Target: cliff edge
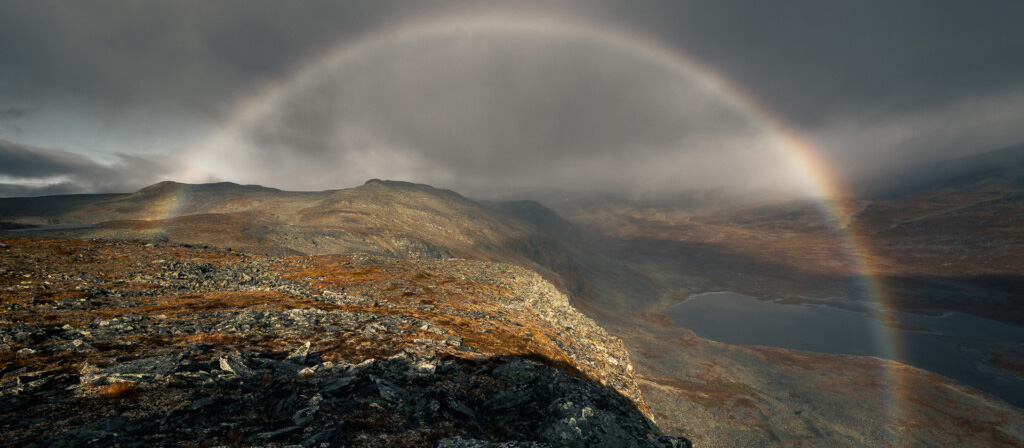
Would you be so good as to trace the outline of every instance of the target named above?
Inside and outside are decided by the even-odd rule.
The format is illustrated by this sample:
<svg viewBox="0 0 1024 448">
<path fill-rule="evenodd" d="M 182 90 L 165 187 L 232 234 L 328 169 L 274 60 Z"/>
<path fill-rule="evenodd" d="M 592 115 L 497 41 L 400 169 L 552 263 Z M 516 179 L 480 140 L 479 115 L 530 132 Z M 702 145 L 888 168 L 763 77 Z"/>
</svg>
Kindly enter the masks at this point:
<svg viewBox="0 0 1024 448">
<path fill-rule="evenodd" d="M 315 446 L 638 446 L 690 446 L 685 439 L 661 435 L 640 395 L 623 344 L 571 307 L 566 297 L 536 273 L 506 264 L 461 260 L 403 261 L 371 255 L 278 257 L 175 244 L 40 238 L 0 240 L 0 420 L 7 442 L 20 446 L 150 446 L 154 445 Z"/>
</svg>

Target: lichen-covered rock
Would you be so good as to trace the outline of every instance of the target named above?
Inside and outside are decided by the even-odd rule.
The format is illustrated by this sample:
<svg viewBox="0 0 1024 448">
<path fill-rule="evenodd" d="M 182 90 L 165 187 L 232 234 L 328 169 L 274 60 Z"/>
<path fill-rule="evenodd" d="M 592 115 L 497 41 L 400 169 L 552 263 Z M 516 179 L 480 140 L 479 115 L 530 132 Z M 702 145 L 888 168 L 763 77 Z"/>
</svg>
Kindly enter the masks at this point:
<svg viewBox="0 0 1024 448">
<path fill-rule="evenodd" d="M 486 358 L 479 360 L 423 358 L 407 353 L 356 364 L 326 362 L 311 365 L 295 357 L 279 360 L 251 352 L 234 353 L 213 362 L 209 351 L 193 348 L 179 355 L 139 359 L 80 375 L 80 384 L 49 391 L 48 401 L 13 403 L 11 387 L 3 389 L 4 421 L 6 440 L 21 446 L 143 446 L 211 443 L 386 446 L 397 440 L 417 446 L 553 446 L 662 447 L 685 446 L 685 440 L 665 436 L 624 398 L 613 391 L 545 365 L 516 358 Z M 72 378 L 48 371 L 31 382 L 66 386 Z M 46 419 L 14 415 L 24 411 Z M 40 388 L 21 389 L 30 391 L 40 399 Z"/>
<path fill-rule="evenodd" d="M 154 446 L 209 445 L 276 446 L 601 446 L 682 447 L 687 440 L 662 435 L 646 414 L 621 343 L 571 307 L 567 298 L 537 274 L 510 265 L 461 260 L 399 261 L 371 256 L 270 257 L 245 255 L 225 250 L 142 243 L 6 239 L 0 266 L 0 426 L 5 443 L 16 446 Z"/>
<path fill-rule="evenodd" d="M 561 330 L 562 336 L 551 340 L 570 357 L 577 368 L 601 384 L 611 388 L 628 398 L 646 414 L 647 408 L 632 374 L 633 369 L 628 354 L 621 340 L 611 335 L 592 320 L 575 309 L 565 295 L 537 274 L 520 268 L 508 267 L 509 275 L 492 277 L 490 281 L 495 281 L 510 287 L 512 294 L 499 300 L 502 305 L 513 307 L 523 306 L 552 328 Z M 489 281 L 481 277 L 480 282 Z"/>
</svg>

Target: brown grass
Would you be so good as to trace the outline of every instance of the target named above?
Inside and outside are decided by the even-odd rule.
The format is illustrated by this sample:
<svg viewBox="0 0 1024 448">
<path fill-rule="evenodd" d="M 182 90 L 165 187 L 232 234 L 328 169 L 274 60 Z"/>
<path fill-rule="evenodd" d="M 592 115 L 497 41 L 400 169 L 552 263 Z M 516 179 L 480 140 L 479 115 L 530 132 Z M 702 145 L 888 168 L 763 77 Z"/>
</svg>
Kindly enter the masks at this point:
<svg viewBox="0 0 1024 448">
<path fill-rule="evenodd" d="M 139 394 L 139 390 L 135 384 L 127 382 L 119 382 L 102 387 L 97 390 L 97 394 L 102 397 L 107 399 L 116 400 L 131 398 Z"/>
<path fill-rule="evenodd" d="M 10 242 L 12 256 L 0 261 L 0 266 L 32 266 L 32 280 L 39 280 L 47 274 L 106 278 L 99 281 L 53 280 L 52 290 L 28 289 L 0 297 L 4 301 L 27 301 L 31 306 L 6 317 L 12 320 L 59 326 L 67 323 L 76 326 L 130 314 L 166 315 L 170 319 L 196 319 L 214 311 L 254 309 L 281 311 L 295 308 L 401 316 L 429 322 L 463 338 L 463 344 L 490 356 L 519 356 L 543 362 L 574 375 L 598 375 L 593 369 L 577 365 L 562 346 L 564 335 L 528 311 L 496 306 L 511 295 L 509 287 L 454 277 L 452 273 L 411 262 L 368 263 L 343 256 L 290 257 L 268 261 L 268 271 L 301 282 L 311 290 L 328 289 L 348 294 L 372 297 L 381 304 L 331 304 L 276 291 L 204 291 L 173 295 L 146 293 L 149 285 L 133 281 L 113 283 L 129 271 L 134 275 L 152 275 L 162 272 L 166 265 L 156 260 L 184 260 L 222 265 L 245 257 L 224 251 L 182 247 L 71 240 L 36 240 Z M 415 329 L 408 330 L 371 339 L 355 331 L 330 335 L 304 330 L 268 338 L 251 334 L 208 333 L 171 335 L 129 335 L 118 341 L 93 341 L 96 352 L 65 357 L 51 356 L 15 357 L 12 351 L 0 352 L 0 358 L 21 365 L 54 364 L 70 368 L 75 363 L 88 362 L 102 367 L 113 359 L 122 360 L 179 350 L 182 345 L 211 345 L 226 344 L 282 354 L 309 340 L 325 360 L 352 362 L 395 355 L 422 338 L 440 339 L 440 335 Z M 31 300 L 45 293 L 45 300 L 74 300 L 88 293 L 72 289 L 78 285 L 119 290 L 141 289 L 143 294 L 131 297 L 138 305 L 125 308 L 98 304 L 71 312 Z M 98 393 L 103 396 L 116 397 L 131 395 L 133 385 L 112 385 Z M 452 357 L 474 358 L 474 353 L 448 347 L 441 350 Z M 12 283 L 30 279 L 19 275 L 5 278 Z M 469 317 L 479 312 L 487 313 L 488 318 Z M 418 309 L 423 304 L 433 305 L 435 309 Z M 61 250 L 72 255 L 54 257 Z"/>
<path fill-rule="evenodd" d="M 998 368 L 1015 373 L 1019 378 L 1024 378 L 1024 363 L 1011 359 L 1009 359 L 1002 355 L 996 355 L 987 361 L 987 363 Z"/>
<path fill-rule="evenodd" d="M 924 377 L 924 381 L 913 381 L 903 386 L 911 391 L 901 394 L 903 408 L 901 414 L 897 419 L 897 424 L 913 432 L 920 429 L 947 428 L 954 433 L 950 434 L 957 439 L 955 445 L 966 446 L 976 446 L 1007 447 L 1018 446 L 1018 440 L 1003 431 L 1002 427 L 1010 422 L 1013 417 L 1011 413 L 1003 411 L 991 412 L 983 417 L 973 412 L 972 406 L 964 402 L 957 402 L 947 399 L 937 400 L 935 396 L 929 396 L 929 392 L 942 389 L 941 382 L 949 381 L 929 374 Z"/>
<path fill-rule="evenodd" d="M 638 379 L 674 393 L 710 408 L 756 408 L 759 399 L 757 391 L 746 384 L 724 380 L 711 378 L 704 381 L 696 381 L 648 375 L 638 375 Z"/>
<path fill-rule="evenodd" d="M 631 312 L 630 315 L 635 319 L 646 323 L 658 328 L 669 329 L 673 329 L 680 328 L 663 312 L 646 311 L 642 312 Z"/>
<path fill-rule="evenodd" d="M 243 309 L 255 307 L 261 307 L 275 310 L 321 308 L 331 308 L 329 304 L 323 303 L 277 291 L 210 291 L 212 292 L 192 293 L 170 298 L 156 300 L 152 304 L 141 307 L 141 311 L 149 313 L 161 313 L 168 314 L 205 312 L 232 309 Z"/>
<path fill-rule="evenodd" d="M 184 338 L 184 342 L 189 344 L 208 343 L 229 343 L 237 341 L 237 337 L 234 335 L 223 333 L 199 333 L 188 335 Z"/>
<path fill-rule="evenodd" d="M 284 260 L 284 266 L 282 270 L 282 277 L 295 280 L 311 280 L 313 284 L 322 287 L 341 287 L 351 285 L 360 285 L 368 283 L 374 283 L 394 278 L 394 275 L 379 267 L 374 266 L 362 268 L 356 267 L 351 264 L 351 258 L 338 256 L 317 256 L 313 257 L 291 257 Z"/>
</svg>

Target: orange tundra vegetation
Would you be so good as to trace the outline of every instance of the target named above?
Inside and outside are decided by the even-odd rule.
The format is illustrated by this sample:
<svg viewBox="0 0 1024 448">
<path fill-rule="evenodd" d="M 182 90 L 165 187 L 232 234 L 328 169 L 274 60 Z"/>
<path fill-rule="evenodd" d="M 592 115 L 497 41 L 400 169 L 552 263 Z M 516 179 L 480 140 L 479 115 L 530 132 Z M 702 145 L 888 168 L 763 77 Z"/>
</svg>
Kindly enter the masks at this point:
<svg viewBox="0 0 1024 448">
<path fill-rule="evenodd" d="M 246 255 L 227 250 L 122 242 L 38 239 L 10 239 L 1 263 L 11 275 L 0 276 L 0 284 L 20 287 L 0 297 L 3 303 L 20 305 L 6 311 L 8 320 L 51 326 L 80 328 L 100 322 L 129 320 L 139 316 L 170 322 L 178 320 L 216 324 L 220 312 L 251 310 L 279 312 L 293 310 L 353 313 L 369 326 L 376 316 L 394 316 L 432 324 L 436 329 L 405 326 L 398 332 L 343 331 L 331 333 L 319 328 L 292 329 L 269 336 L 258 333 L 193 332 L 178 334 L 137 334 L 131 331 L 117 340 L 90 342 L 97 350 L 70 357 L 60 353 L 39 353 L 29 356 L 14 356 L 15 351 L 29 346 L 13 345 L 1 358 L 23 366 L 42 364 L 72 369 L 84 362 L 104 366 L 130 359 L 174 353 L 188 346 L 247 347 L 281 355 L 306 342 L 325 360 L 348 363 L 391 356 L 432 339 L 442 340 L 438 333 L 457 336 L 461 342 L 437 347 L 445 356 L 472 359 L 481 354 L 522 357 L 545 363 L 575 376 L 601 383 L 603 364 L 585 365 L 572 352 L 584 346 L 570 328 L 554 326 L 520 303 L 510 286 L 494 279 L 513 273 L 522 277 L 527 271 L 509 271 L 468 279 L 460 262 L 380 261 L 339 256 L 275 257 Z M 264 281 L 319 295 L 351 298 L 343 300 L 326 300 L 280 290 L 287 288 L 254 285 L 255 281 L 210 279 L 209 275 L 224 275 L 246 269 L 265 277 Z M 194 275 L 207 282 L 183 292 L 166 287 L 190 280 Z M 55 300 L 81 304 L 74 310 L 51 306 Z M 112 389 L 103 396 L 123 394 Z"/>
<path fill-rule="evenodd" d="M 125 399 L 135 397 L 139 392 L 137 387 L 133 383 L 125 382 L 116 383 L 101 387 L 95 392 L 102 397 L 108 399 Z"/>
</svg>

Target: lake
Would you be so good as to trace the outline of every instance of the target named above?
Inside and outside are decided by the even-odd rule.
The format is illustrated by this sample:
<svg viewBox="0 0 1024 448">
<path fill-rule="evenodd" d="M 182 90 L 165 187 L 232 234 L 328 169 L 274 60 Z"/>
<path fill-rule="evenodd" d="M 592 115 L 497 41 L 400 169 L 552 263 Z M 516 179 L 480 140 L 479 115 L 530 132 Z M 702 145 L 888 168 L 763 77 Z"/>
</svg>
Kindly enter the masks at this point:
<svg viewBox="0 0 1024 448">
<path fill-rule="evenodd" d="M 828 353 L 870 356 L 893 359 L 892 347 L 896 347 L 899 361 L 937 373 L 994 395 L 1018 407 L 1024 407 L 1024 380 L 984 363 L 989 356 L 987 347 L 994 345 L 1005 347 L 1024 344 L 1024 328 L 965 314 L 951 312 L 937 315 L 885 312 L 886 317 L 900 324 L 922 329 L 918 331 L 885 327 L 872 311 L 874 304 L 839 298 L 830 300 L 845 307 L 859 307 L 859 311 L 818 304 L 785 304 L 760 300 L 750 296 L 727 291 L 692 295 L 687 301 L 670 307 L 666 313 L 677 325 L 690 329 L 704 338 L 727 343 L 768 346 Z"/>
</svg>

